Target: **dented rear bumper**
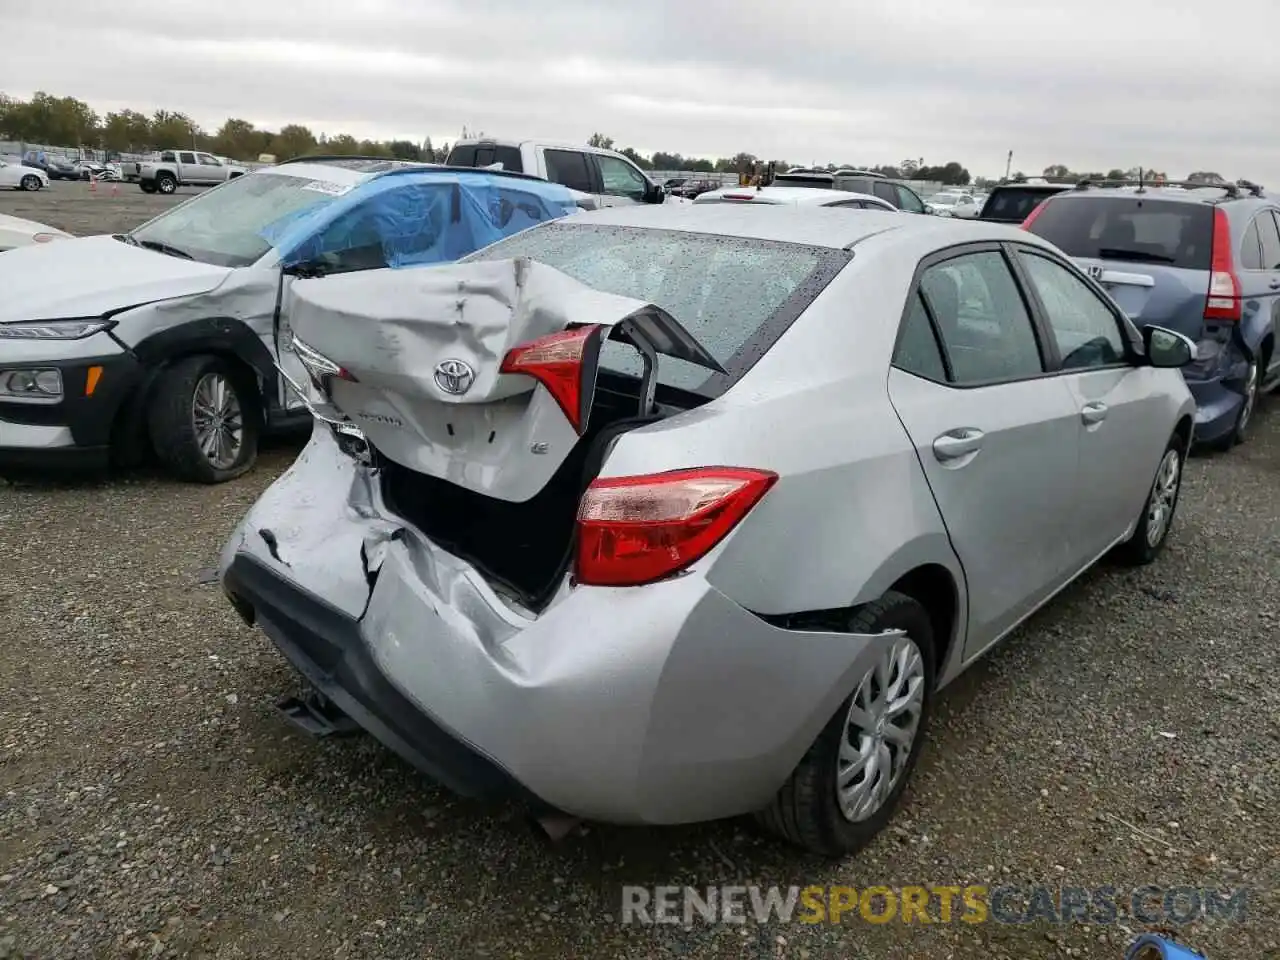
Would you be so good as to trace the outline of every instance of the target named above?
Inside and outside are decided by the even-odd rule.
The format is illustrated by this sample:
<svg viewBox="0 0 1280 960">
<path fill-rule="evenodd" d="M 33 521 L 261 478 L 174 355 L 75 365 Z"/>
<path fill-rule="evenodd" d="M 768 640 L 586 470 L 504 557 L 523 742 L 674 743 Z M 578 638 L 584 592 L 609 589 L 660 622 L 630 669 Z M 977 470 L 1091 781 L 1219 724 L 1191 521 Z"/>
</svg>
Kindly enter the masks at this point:
<svg viewBox="0 0 1280 960">
<path fill-rule="evenodd" d="M 709 557 L 682 576 L 639 588 L 569 588 L 536 618 L 503 602 L 476 572 L 385 511 L 367 471 L 338 452 L 327 430 L 317 430 L 300 459 L 254 506 L 223 550 L 223 586 L 246 618 L 259 625 L 304 676 L 371 734 L 429 775 L 465 795 L 509 795 L 581 817 L 620 823 L 675 823 L 721 818 L 765 806 L 889 637 L 781 630 L 750 613 L 713 588 L 702 574 Z"/>
</svg>

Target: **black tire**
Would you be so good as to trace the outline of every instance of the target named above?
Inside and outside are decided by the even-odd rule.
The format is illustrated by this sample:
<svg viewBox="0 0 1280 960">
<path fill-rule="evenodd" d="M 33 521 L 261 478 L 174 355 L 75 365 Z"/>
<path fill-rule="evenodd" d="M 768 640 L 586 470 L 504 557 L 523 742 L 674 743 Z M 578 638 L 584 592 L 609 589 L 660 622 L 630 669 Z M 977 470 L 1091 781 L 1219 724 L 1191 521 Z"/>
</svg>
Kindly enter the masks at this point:
<svg viewBox="0 0 1280 960">
<path fill-rule="evenodd" d="M 143 180 L 139 182 L 141 191 L 145 193 L 152 194 L 156 193 L 157 189 L 155 181 L 151 180 Z"/>
<path fill-rule="evenodd" d="M 20 186 L 23 191 L 33 192 L 40 190 L 43 185 L 39 177 L 32 175 L 27 175 L 21 178 Z"/>
<path fill-rule="evenodd" d="M 1113 558 L 1119 563 L 1129 566 L 1142 566 L 1152 563 L 1163 550 L 1173 525 L 1179 500 L 1186 457 L 1186 440 L 1176 433 L 1170 440 L 1162 454 L 1146 498 L 1143 504 L 1139 522 L 1132 537 L 1118 546 L 1113 553 Z M 1167 493 L 1163 499 L 1165 514 L 1158 520 L 1155 501 L 1160 490 L 1167 462 L 1172 458 L 1176 466 L 1175 485 L 1170 498 Z M 1161 526 L 1153 544 L 1151 535 L 1152 525 L 1159 522 Z"/>
<path fill-rule="evenodd" d="M 179 360 L 161 374 L 149 401 L 148 425 L 151 442 L 158 458 L 178 478 L 186 481 L 209 484 L 222 483 L 243 475 L 256 461 L 260 428 L 260 405 L 252 379 L 216 356 L 197 355 Z M 195 411 L 195 396 L 198 385 L 211 374 L 220 377 L 234 394 L 240 414 L 240 444 L 232 463 L 224 464 L 215 462 L 203 452 L 198 438 Z"/>
<path fill-rule="evenodd" d="M 177 179 L 173 175 L 166 173 L 159 173 L 155 179 L 155 185 L 158 192 L 165 195 L 173 194 L 176 190 L 178 185 Z"/>
<path fill-rule="evenodd" d="M 873 814 L 857 822 L 845 818 L 837 799 L 837 761 L 855 691 L 843 701 L 769 806 L 755 816 L 765 829 L 786 840 L 819 855 L 835 858 L 848 856 L 868 844 L 889 822 L 913 773 L 927 735 L 935 682 L 935 647 L 932 622 L 925 608 L 910 596 L 891 591 L 855 611 L 847 620 L 832 627 L 853 633 L 874 633 L 901 628 L 918 647 L 923 665 L 923 700 L 915 735 L 898 782 Z"/>
</svg>

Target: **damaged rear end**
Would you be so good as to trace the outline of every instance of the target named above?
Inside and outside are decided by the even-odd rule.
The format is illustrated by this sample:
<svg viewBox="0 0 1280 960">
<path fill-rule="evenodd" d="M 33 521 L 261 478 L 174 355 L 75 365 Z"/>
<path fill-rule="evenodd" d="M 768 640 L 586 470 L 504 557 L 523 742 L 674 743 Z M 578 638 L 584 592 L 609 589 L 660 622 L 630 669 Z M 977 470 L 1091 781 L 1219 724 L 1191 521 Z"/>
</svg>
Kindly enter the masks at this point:
<svg viewBox="0 0 1280 960">
<path fill-rule="evenodd" d="M 618 822 L 686 822 L 748 812 L 767 803 L 844 696 L 849 675 L 866 668 L 883 638 L 808 632 L 798 659 L 794 632 L 750 612 L 711 584 L 700 566 L 766 498 L 778 478 L 765 462 L 719 464 L 710 450 L 722 416 L 709 396 L 658 377 L 665 363 L 731 381 L 720 362 L 668 312 L 643 299 L 604 292 L 543 263 L 517 256 L 422 269 L 373 271 L 297 281 L 291 314 L 295 347 L 309 378 L 295 386 L 317 417 L 312 441 L 251 510 L 222 552 L 223 586 L 245 620 L 261 627 L 319 693 L 304 704 L 290 703 L 291 719 L 315 733 L 343 733 L 353 721 L 414 765 L 462 795 L 520 795 L 536 810 Z M 794 269 L 770 300 L 755 293 L 721 307 L 727 325 L 798 315 L 848 260 L 843 253 L 778 247 Z M 604 469 L 633 432 L 662 432 L 667 453 L 654 472 L 614 476 Z M 679 261 L 683 288 L 715 305 L 718 293 Z M 735 268 L 743 254 L 716 237 L 714 255 Z M 633 360 L 626 373 L 601 358 L 621 350 Z M 797 696 L 776 697 L 779 676 Z"/>
<path fill-rule="evenodd" d="M 566 580 L 582 496 L 599 471 L 611 442 L 628 430 L 674 415 L 705 400 L 691 395 L 661 405 L 655 399 L 660 355 L 722 373 L 720 364 L 667 313 L 654 305 L 592 289 L 541 263 L 515 259 L 458 265 L 449 269 L 362 273 L 299 283 L 294 320 L 296 353 L 311 374 L 309 393 L 313 410 L 330 423 L 343 444 L 376 471 L 379 495 L 388 513 L 410 524 L 428 540 L 474 567 L 499 592 L 522 610 L 542 611 Z M 602 382 L 599 358 L 605 340 L 627 345 L 637 354 L 642 375 Z"/>
</svg>

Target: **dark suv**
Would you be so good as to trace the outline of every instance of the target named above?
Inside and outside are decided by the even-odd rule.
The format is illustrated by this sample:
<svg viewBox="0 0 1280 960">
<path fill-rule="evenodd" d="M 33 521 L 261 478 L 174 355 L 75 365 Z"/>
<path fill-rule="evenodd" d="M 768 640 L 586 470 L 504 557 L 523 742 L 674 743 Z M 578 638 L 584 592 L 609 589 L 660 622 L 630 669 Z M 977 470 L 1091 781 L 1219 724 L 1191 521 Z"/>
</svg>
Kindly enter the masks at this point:
<svg viewBox="0 0 1280 960">
<path fill-rule="evenodd" d="M 902 211 L 921 214 L 928 213 L 926 205 L 914 191 L 879 174 L 865 170 L 841 169 L 832 172 L 800 169 L 794 169 L 785 173 L 776 174 L 772 182 L 778 186 L 803 187 L 834 189 L 875 196 Z"/>
<path fill-rule="evenodd" d="M 1197 403 L 1196 440 L 1224 450 L 1244 440 L 1259 395 L 1280 383 L 1280 234 L 1280 205 L 1254 184 L 1212 185 L 1189 183 L 1145 185 L 1123 180 L 1096 183 L 1085 183 L 1045 200 L 1030 214 L 1023 227 L 1053 243 L 1078 262 L 1139 325 L 1156 324 L 1179 331 L 1197 342 L 1197 360 L 1183 372 Z"/>
<path fill-rule="evenodd" d="M 984 221 L 1013 224 L 1022 224 L 1045 199 L 1070 189 L 1072 184 L 1034 183 L 1011 181 L 998 184 L 991 190 L 977 218 Z"/>
</svg>

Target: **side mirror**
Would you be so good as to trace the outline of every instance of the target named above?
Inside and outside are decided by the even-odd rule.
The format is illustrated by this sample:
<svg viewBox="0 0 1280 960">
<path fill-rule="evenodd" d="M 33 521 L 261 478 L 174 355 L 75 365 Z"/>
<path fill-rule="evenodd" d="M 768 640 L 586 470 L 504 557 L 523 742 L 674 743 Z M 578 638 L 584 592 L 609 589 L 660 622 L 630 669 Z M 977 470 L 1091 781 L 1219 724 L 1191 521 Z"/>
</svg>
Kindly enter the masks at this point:
<svg viewBox="0 0 1280 960">
<path fill-rule="evenodd" d="M 651 183 L 644 195 L 644 202 L 654 204 L 660 204 L 664 202 L 666 198 L 666 193 L 665 189 L 662 185 Z"/>
<path fill-rule="evenodd" d="M 1161 368 L 1181 368 L 1194 361 L 1197 357 L 1196 345 L 1191 339 L 1177 332 L 1158 326 L 1145 326 L 1142 331 L 1145 355 L 1149 366 Z"/>
</svg>

